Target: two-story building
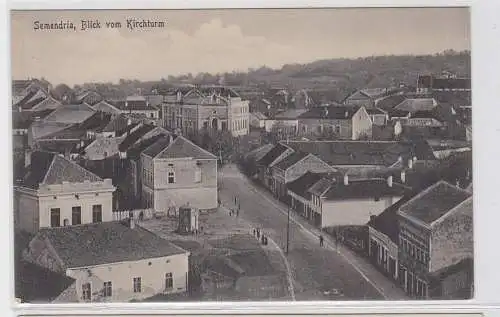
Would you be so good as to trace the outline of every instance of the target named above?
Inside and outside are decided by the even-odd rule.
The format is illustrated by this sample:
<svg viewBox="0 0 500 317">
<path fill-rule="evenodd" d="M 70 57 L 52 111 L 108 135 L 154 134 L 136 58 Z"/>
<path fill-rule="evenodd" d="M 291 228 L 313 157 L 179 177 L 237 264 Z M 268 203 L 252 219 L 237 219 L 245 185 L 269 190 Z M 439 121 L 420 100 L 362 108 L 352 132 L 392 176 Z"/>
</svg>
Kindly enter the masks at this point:
<svg viewBox="0 0 500 317">
<path fill-rule="evenodd" d="M 259 181 L 270 190 L 275 187 L 274 184 L 274 179 L 272 176 L 272 167 L 277 163 L 295 151 L 283 143 L 278 143 L 262 157 L 256 162 L 257 168 Z"/>
<path fill-rule="evenodd" d="M 361 138 L 370 138 L 372 134 L 372 127 L 373 123 L 370 116 L 364 107 L 350 106 L 330 106 L 328 107 L 315 107 L 302 114 L 298 118 L 298 133 L 301 135 L 312 135 L 329 137 L 335 139 L 346 139 L 357 140 Z"/>
<path fill-rule="evenodd" d="M 436 299 L 455 298 L 459 299 L 470 298 L 473 278 L 472 268 L 459 264 L 473 258 L 472 195 L 468 191 L 461 189 L 446 182 L 440 181 L 421 192 L 398 209 L 399 222 L 399 280 L 406 293 L 417 298 L 431 298 Z"/>
<path fill-rule="evenodd" d="M 14 198 L 15 225 L 18 229 L 32 233 L 36 232 L 41 228 L 67 226 L 108 221 L 112 221 L 112 196 L 115 189 L 110 179 L 102 179 L 75 163 L 58 154 L 45 152 L 34 152 L 26 157 L 27 173 L 21 181 L 15 184 L 14 191 Z"/>
<path fill-rule="evenodd" d="M 307 172 L 326 173 L 335 171 L 332 167 L 317 157 L 309 153 L 299 152 L 294 152 L 286 157 L 271 168 L 271 171 L 273 179 L 273 186 L 271 189 L 274 194 L 278 199 L 288 201 L 287 188 L 286 189 L 287 184 L 295 180 Z"/>
<path fill-rule="evenodd" d="M 142 196 L 145 207 L 152 208 L 156 211 L 165 213 L 176 212 L 179 207 L 188 204 L 193 207 L 204 210 L 212 209 L 217 207 L 217 157 L 183 137 L 170 135 L 169 137 L 161 138 L 144 150 L 141 154 L 142 182 Z"/>
<path fill-rule="evenodd" d="M 364 89 L 356 90 L 344 99 L 343 104 L 348 105 L 352 105 L 363 106 L 367 108 L 374 107 L 377 102 L 389 94 L 390 90 L 386 88 L 368 88 Z"/>
<path fill-rule="evenodd" d="M 141 96 L 128 96 L 125 100 L 121 100 L 112 102 L 107 102 L 113 104 L 115 108 L 117 108 L 122 112 L 120 113 L 138 114 L 150 119 L 160 119 L 160 109 L 156 107 L 149 104 L 145 97 Z"/>
<path fill-rule="evenodd" d="M 76 302 L 119 302 L 144 299 L 159 294 L 185 293 L 188 289 L 189 252 L 136 225 L 133 220 L 121 223 L 114 221 L 56 228 L 42 228 L 31 241 L 23 256 L 24 260 L 48 270 L 73 279 L 73 283 L 58 296 L 55 301 Z"/>
<path fill-rule="evenodd" d="M 306 219 L 311 220 L 313 215 L 312 210 L 311 199 L 312 195 L 309 189 L 313 187 L 317 183 L 324 179 L 332 179 L 334 178 L 325 173 L 320 173 L 306 172 L 305 174 L 293 181 L 287 184 L 287 192 L 290 198 L 290 205 L 293 210 Z"/>
<path fill-rule="evenodd" d="M 162 106 L 164 127 L 170 130 L 186 135 L 195 134 L 201 130 L 226 131 L 230 131 L 233 136 L 247 135 L 249 132 L 249 100 L 244 100 L 233 90 L 226 87 L 189 87 L 178 89 L 175 93 L 165 96 L 164 102 Z"/>
</svg>

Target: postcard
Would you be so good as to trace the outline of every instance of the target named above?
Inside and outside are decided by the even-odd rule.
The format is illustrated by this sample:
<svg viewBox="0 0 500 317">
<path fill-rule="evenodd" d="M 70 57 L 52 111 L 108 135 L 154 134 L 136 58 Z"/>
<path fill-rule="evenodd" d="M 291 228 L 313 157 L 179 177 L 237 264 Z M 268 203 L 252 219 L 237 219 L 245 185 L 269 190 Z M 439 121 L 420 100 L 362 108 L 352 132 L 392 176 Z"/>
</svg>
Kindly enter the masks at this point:
<svg viewBox="0 0 500 317">
<path fill-rule="evenodd" d="M 15 295 L 20 303 L 155 303 L 190 302 L 408 300 L 462 300 L 474 298 L 474 265 L 470 8 L 341 8 L 150 10 L 11 10 L 11 94 L 15 255 Z"/>
</svg>

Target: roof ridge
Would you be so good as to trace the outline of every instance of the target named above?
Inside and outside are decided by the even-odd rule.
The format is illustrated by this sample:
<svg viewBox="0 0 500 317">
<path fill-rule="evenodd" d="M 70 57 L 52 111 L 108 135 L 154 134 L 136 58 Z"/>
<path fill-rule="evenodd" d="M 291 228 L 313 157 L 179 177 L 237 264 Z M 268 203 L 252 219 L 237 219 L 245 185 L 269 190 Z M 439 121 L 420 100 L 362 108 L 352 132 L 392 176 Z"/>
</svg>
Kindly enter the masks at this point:
<svg viewBox="0 0 500 317">
<path fill-rule="evenodd" d="M 100 181 L 103 181 L 103 179 L 97 175 L 92 172 L 88 170 L 76 163 L 71 161 L 65 157 L 60 155 L 56 155 L 58 156 L 65 161 L 70 164 L 74 166 L 81 171 L 85 173 L 89 173 L 91 175 L 95 177 Z"/>
<path fill-rule="evenodd" d="M 47 175 L 48 175 L 51 168 L 52 168 L 56 158 L 56 156 L 58 156 L 59 155 L 53 152 L 46 152 L 52 154 L 53 156 L 51 162 L 51 163 L 47 169 L 45 173 L 44 178 L 42 180 L 41 184 L 44 184 L 46 181 Z"/>
<path fill-rule="evenodd" d="M 179 135 L 175 140 L 182 138 L 182 139 L 195 147 L 199 148 L 204 153 L 214 157 L 216 160 L 217 158 L 218 157 L 214 154 L 204 149 L 200 146 L 197 145 L 193 142 L 186 138 L 181 135 Z"/>
<path fill-rule="evenodd" d="M 430 228 L 431 227 L 441 222 L 446 218 L 453 212 L 457 210 L 458 208 L 467 203 L 471 200 L 473 199 L 473 195 L 470 195 L 470 196 L 466 198 L 462 201 L 449 210 L 444 214 L 429 224 Z"/>
</svg>

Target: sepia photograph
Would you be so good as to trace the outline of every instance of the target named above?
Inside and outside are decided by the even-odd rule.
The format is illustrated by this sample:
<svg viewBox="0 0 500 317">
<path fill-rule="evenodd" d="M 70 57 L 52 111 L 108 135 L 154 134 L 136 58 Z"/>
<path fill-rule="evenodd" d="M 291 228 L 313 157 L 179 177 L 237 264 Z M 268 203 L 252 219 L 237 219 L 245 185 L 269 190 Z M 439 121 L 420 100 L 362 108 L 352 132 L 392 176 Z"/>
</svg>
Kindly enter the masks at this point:
<svg viewBox="0 0 500 317">
<path fill-rule="evenodd" d="M 474 298 L 474 263 L 470 9 L 465 7 L 379 8 L 329 8 L 133 10 L 10 10 L 12 166 L 15 297 L 19 303 L 143 303 L 274 301 L 465 300 Z"/>
</svg>

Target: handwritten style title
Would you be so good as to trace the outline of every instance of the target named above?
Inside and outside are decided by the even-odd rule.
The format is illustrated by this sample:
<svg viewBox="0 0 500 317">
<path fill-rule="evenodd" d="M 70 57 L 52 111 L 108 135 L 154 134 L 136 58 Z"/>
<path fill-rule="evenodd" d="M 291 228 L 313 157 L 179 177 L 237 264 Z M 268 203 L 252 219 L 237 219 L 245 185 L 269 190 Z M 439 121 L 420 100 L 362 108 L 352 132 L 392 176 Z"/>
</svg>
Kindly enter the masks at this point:
<svg viewBox="0 0 500 317">
<path fill-rule="evenodd" d="M 146 19 L 139 19 L 131 18 L 124 21 L 125 22 L 117 21 L 101 21 L 97 19 L 87 20 L 82 20 L 78 23 L 74 23 L 73 21 L 56 21 L 48 22 L 34 21 L 33 25 L 33 29 L 37 31 L 60 30 L 87 31 L 105 28 L 110 29 L 118 29 L 125 28 L 131 30 L 135 30 L 159 28 L 165 28 L 167 23 L 164 21 L 158 21 Z"/>
</svg>

